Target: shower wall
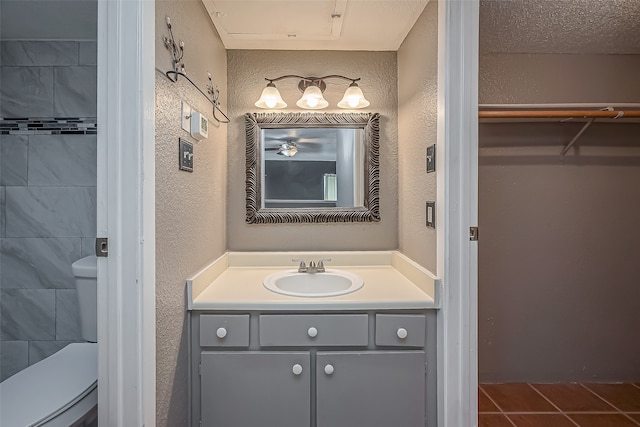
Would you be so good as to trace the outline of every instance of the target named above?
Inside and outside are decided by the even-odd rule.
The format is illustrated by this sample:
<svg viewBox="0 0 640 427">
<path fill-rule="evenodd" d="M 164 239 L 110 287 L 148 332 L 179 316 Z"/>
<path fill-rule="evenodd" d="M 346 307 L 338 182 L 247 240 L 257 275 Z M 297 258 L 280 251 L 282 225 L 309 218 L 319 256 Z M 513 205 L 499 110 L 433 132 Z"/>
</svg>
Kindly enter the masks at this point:
<svg viewBox="0 0 640 427">
<path fill-rule="evenodd" d="M 96 43 L 89 41 L 2 41 L 0 47 L 0 381 L 50 355 L 70 343 L 81 340 L 76 295 L 71 267 L 72 262 L 93 252 L 96 224 Z"/>
</svg>

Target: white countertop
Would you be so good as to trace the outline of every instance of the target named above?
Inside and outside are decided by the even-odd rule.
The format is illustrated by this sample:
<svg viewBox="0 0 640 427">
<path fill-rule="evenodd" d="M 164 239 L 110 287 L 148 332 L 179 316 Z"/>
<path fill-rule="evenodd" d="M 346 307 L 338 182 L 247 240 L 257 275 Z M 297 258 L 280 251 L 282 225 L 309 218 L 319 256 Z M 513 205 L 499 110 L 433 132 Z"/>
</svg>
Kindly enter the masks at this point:
<svg viewBox="0 0 640 427">
<path fill-rule="evenodd" d="M 428 271 L 396 251 L 378 251 L 374 252 L 293 252 L 227 253 L 187 280 L 188 308 L 192 310 L 271 310 L 302 311 L 308 310 L 423 309 L 439 308 L 441 282 Z M 327 268 L 345 270 L 356 274 L 364 279 L 364 287 L 352 293 L 333 297 L 296 297 L 274 293 L 264 287 L 263 280 L 269 274 L 283 270 L 296 271 L 296 266 L 291 262 L 291 258 L 300 258 L 307 261 L 331 258 L 333 262 L 327 263 Z"/>
</svg>

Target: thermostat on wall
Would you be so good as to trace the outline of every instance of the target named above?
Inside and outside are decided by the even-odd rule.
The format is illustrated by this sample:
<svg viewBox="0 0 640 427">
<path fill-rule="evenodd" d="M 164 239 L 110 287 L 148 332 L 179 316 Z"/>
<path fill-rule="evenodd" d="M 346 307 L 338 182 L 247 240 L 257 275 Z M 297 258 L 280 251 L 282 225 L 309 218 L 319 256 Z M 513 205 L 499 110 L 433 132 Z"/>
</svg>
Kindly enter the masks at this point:
<svg viewBox="0 0 640 427">
<path fill-rule="evenodd" d="M 208 138 L 208 120 L 202 113 L 192 110 L 191 117 L 191 136 L 196 139 L 200 140 Z"/>
</svg>

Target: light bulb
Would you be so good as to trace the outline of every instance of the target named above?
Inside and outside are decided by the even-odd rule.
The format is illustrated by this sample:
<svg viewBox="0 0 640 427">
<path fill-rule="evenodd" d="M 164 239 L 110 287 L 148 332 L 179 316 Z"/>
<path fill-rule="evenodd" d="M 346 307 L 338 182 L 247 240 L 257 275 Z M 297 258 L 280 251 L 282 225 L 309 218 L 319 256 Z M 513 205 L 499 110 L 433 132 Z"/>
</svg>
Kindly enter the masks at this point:
<svg viewBox="0 0 640 427">
<path fill-rule="evenodd" d="M 364 108 L 370 105 L 369 101 L 366 100 L 362 91 L 354 81 L 346 90 L 344 96 L 341 101 L 337 104 L 339 108 Z"/>
<path fill-rule="evenodd" d="M 318 86 L 312 85 L 306 88 L 304 92 L 302 97 L 297 101 L 296 105 L 301 108 L 310 109 L 320 109 L 328 107 L 328 103 L 323 97 L 321 89 Z"/>
<path fill-rule="evenodd" d="M 282 98 L 278 90 L 273 83 L 274 82 L 269 82 L 266 87 L 263 91 L 260 98 L 254 105 L 259 108 L 278 109 L 286 108 L 287 105 Z"/>
</svg>

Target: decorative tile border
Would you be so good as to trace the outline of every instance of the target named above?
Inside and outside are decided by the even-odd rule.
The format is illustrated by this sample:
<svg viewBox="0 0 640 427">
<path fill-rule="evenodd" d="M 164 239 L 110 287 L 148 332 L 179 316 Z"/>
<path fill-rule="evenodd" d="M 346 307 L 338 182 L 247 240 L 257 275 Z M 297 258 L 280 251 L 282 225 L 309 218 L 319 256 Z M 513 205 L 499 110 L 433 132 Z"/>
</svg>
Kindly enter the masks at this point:
<svg viewBox="0 0 640 427">
<path fill-rule="evenodd" d="M 0 118 L 0 134 L 5 135 L 56 135 L 75 134 L 82 135 L 97 134 L 97 121 L 95 117 L 86 118 L 68 117 L 59 118 L 59 116 L 54 118 Z"/>
</svg>

